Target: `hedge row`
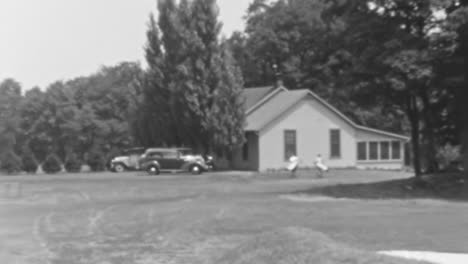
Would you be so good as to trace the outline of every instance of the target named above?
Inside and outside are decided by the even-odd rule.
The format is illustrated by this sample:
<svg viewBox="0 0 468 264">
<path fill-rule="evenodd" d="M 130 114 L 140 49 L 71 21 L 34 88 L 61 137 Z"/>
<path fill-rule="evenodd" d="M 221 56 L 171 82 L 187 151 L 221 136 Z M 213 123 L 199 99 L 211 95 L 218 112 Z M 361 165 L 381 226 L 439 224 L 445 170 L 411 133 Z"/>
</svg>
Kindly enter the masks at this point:
<svg viewBox="0 0 468 264">
<path fill-rule="evenodd" d="M 88 165 L 91 171 L 102 171 L 106 170 L 106 159 L 98 153 L 91 153 L 86 161 L 81 160 L 74 154 L 68 156 L 66 160 L 62 161 L 57 155 L 53 154 L 48 155 L 42 163 L 41 166 L 43 173 L 52 174 L 64 171 L 69 172 L 80 172 L 83 165 Z M 40 164 L 31 152 L 27 152 L 20 156 L 11 151 L 0 155 L 0 171 L 6 172 L 8 174 L 13 174 L 21 172 L 36 173 Z"/>
</svg>

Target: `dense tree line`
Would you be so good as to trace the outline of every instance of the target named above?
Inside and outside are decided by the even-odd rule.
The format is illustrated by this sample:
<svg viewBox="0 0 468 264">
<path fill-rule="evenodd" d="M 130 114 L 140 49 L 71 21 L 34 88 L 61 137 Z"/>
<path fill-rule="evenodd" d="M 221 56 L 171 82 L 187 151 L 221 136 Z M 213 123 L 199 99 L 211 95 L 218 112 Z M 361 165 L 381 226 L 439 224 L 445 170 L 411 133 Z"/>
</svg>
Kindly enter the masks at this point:
<svg viewBox="0 0 468 264">
<path fill-rule="evenodd" d="M 139 65 L 135 63 L 122 63 L 113 67 L 104 67 L 98 72 L 90 76 L 77 78 L 66 82 L 57 81 L 43 90 L 37 87 L 28 90 L 23 94 L 19 83 L 11 79 L 4 80 L 0 85 L 0 145 L 0 164 L 2 169 L 12 172 L 22 170 L 30 172 L 35 172 L 38 164 L 44 164 L 44 169 L 53 172 L 61 171 L 64 165 L 68 171 L 78 171 L 82 164 L 87 164 L 94 170 L 104 170 L 107 159 L 121 148 L 130 146 L 134 143 L 130 122 L 140 99 L 138 83 L 143 73 Z"/>
</svg>

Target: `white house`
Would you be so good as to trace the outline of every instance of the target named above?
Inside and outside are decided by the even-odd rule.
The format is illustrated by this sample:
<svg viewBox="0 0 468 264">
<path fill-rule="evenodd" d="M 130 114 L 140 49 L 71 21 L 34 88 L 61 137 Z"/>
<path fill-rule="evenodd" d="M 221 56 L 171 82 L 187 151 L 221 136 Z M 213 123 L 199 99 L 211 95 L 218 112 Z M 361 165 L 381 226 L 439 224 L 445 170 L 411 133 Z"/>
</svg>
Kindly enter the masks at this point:
<svg viewBox="0 0 468 264">
<path fill-rule="evenodd" d="M 283 87 L 262 87 L 245 89 L 244 94 L 246 101 L 246 119 L 247 123 L 245 128 L 247 141 L 242 148 L 234 152 L 232 163 L 235 169 L 263 171 L 270 169 L 277 169 L 284 168 L 290 155 L 296 155 L 300 158 L 302 167 L 313 167 L 316 156 L 320 153 L 325 164 L 332 168 L 345 167 L 392 169 L 402 169 L 404 165 L 404 144 L 410 139 L 405 136 L 374 129 L 358 125 L 315 94 L 308 90 L 288 90 Z"/>
</svg>

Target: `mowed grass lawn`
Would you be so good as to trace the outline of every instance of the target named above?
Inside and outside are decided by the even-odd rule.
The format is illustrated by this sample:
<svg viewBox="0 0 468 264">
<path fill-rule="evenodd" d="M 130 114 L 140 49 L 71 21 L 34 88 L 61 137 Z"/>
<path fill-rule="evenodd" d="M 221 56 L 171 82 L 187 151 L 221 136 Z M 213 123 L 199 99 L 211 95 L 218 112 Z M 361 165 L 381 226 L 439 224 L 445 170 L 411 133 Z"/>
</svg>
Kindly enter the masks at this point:
<svg viewBox="0 0 468 264">
<path fill-rule="evenodd" d="M 344 184 L 368 183 L 400 179 L 411 175 L 398 172 L 384 172 L 339 170 L 330 172 L 325 179 L 316 179 L 314 173 L 300 172 L 298 179 L 289 179 L 282 174 L 262 175 L 251 175 L 243 173 L 210 173 L 202 175 L 166 175 L 150 177 L 140 173 L 111 174 L 113 173 L 0 177 L 0 263 L 218 263 L 249 263 L 248 255 L 263 254 L 269 250 L 282 253 L 275 256 L 279 263 L 307 263 L 310 259 L 316 263 L 339 263 L 320 261 L 329 258 L 313 256 L 305 261 L 286 254 L 300 254 L 298 249 L 310 244 L 311 253 L 319 240 L 369 252 L 384 250 L 411 250 L 468 253 L 468 203 L 429 199 L 374 199 L 325 198 L 309 190 Z M 377 263 L 366 256 L 367 263 Z M 349 261 L 345 258 L 343 263 L 365 263 Z M 281 262 L 281 256 L 290 258 Z M 329 252 L 315 248 L 316 252 Z"/>
</svg>

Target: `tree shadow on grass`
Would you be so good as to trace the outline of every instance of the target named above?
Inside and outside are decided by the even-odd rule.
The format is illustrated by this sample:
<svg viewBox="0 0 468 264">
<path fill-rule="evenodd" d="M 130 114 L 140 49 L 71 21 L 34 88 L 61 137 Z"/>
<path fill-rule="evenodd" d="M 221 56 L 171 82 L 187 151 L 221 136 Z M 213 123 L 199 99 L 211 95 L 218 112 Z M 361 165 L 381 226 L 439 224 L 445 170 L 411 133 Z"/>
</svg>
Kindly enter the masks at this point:
<svg viewBox="0 0 468 264">
<path fill-rule="evenodd" d="M 318 195 L 336 198 L 365 199 L 441 199 L 457 201 L 468 201 L 468 183 L 463 179 L 461 174 L 453 173 L 447 174 L 428 175 L 423 177 L 422 181 L 416 181 L 415 178 L 391 180 L 387 181 L 367 183 L 347 184 L 340 184 L 328 186 L 319 186 L 306 190 L 294 192 L 294 194 Z"/>
</svg>

